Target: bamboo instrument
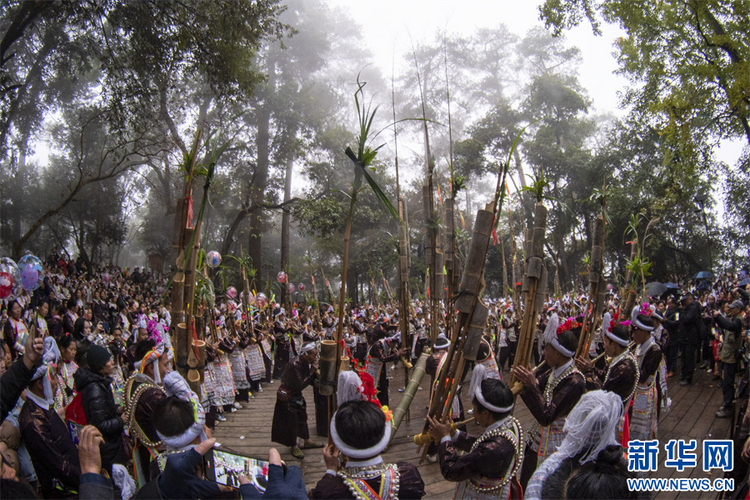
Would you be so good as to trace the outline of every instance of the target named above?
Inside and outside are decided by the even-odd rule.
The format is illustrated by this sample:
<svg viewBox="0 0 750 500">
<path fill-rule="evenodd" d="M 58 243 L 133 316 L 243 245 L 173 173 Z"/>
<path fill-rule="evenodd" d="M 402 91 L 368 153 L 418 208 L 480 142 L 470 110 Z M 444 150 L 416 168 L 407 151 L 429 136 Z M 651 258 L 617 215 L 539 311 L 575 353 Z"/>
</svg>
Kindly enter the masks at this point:
<svg viewBox="0 0 750 500">
<path fill-rule="evenodd" d="M 536 203 L 533 234 L 532 239 L 526 238 L 525 247 L 528 263 L 523 282 L 522 290 L 526 295 L 525 307 L 521 331 L 518 344 L 514 366 L 528 366 L 530 361 L 533 347 L 534 335 L 538 320 L 538 309 L 546 293 L 547 279 L 547 272 L 542 260 L 544 244 L 547 213 L 546 207 L 541 203 Z M 510 380 L 515 381 L 513 376 Z"/>
<path fill-rule="evenodd" d="M 399 359 L 407 370 L 410 370 L 413 366 L 413 364 L 406 359 L 405 356 L 401 355 L 403 356 L 399 356 Z"/>
<path fill-rule="evenodd" d="M 458 315 L 454 327 L 446 360 L 436 378 L 439 382 L 436 386 L 431 399 L 428 414 L 444 420 L 449 415 L 463 372 L 466 357 L 473 359 L 476 355 L 474 338 L 467 340 L 477 334 L 481 337 L 487 310 L 478 298 L 483 286 L 482 274 L 495 214 L 490 204 L 484 209 L 478 210 L 460 289 L 455 304 Z M 420 463 L 425 457 L 428 449 L 424 449 Z M 482 328 L 472 328 L 472 325 L 482 324 Z M 423 433 L 429 428 L 426 422 Z M 484 321 L 480 318 L 484 314 Z"/>
<path fill-rule="evenodd" d="M 420 447 L 431 442 L 432 439 L 428 432 L 424 432 L 414 436 L 413 440 L 416 445 Z M 451 433 L 456 431 L 460 426 L 466 425 L 474 421 L 474 417 L 473 416 L 465 420 L 458 422 L 453 422 L 451 425 Z"/>
<path fill-rule="evenodd" d="M 335 297 L 329 282 L 326 277 L 322 267 L 320 269 L 324 280 L 329 298 L 330 303 L 334 306 L 334 309 L 336 309 L 336 304 Z"/>
<path fill-rule="evenodd" d="M 591 360 L 592 364 L 593 365 L 594 365 L 599 361 L 605 356 L 606 356 L 606 352 L 603 352 L 596 357 Z M 627 348 L 627 350 L 632 350 L 635 346 L 635 342 L 633 341 L 634 342 L 630 342 Z"/>
<path fill-rule="evenodd" d="M 577 350 L 576 355 L 581 356 L 588 352 L 593 334 L 597 325 L 598 319 L 601 315 L 601 311 L 604 303 L 603 282 L 601 274 L 603 267 L 603 255 L 604 233 L 605 221 L 602 213 L 594 220 L 593 227 L 593 239 L 589 273 L 589 278 L 588 297 L 586 311 L 586 316 L 583 323 L 583 330 L 581 333 Z"/>
<path fill-rule="evenodd" d="M 426 364 L 429 354 L 423 352 L 418 360 L 405 389 L 402 397 L 393 413 L 393 429 L 391 435 L 391 441 L 394 438 L 403 419 L 406 415 L 424 376 L 426 371 Z"/>
</svg>

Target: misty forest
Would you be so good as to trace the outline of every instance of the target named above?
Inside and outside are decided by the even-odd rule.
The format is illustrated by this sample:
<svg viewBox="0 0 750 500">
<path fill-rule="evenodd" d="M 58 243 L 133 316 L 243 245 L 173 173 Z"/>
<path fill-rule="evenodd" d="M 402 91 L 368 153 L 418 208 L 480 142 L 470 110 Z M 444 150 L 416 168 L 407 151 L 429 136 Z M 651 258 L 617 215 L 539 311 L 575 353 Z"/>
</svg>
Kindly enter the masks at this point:
<svg viewBox="0 0 750 500">
<path fill-rule="evenodd" d="M 254 288 L 270 291 L 280 270 L 312 292 L 312 275 L 320 301 L 332 302 L 344 274 L 348 298 L 356 303 L 386 300 L 400 272 L 407 272 L 410 295 L 424 297 L 432 274 L 460 273 L 465 265 L 477 211 L 494 202 L 498 206 L 484 272 L 487 296 L 506 296 L 521 279 L 537 202 L 548 208 L 544 254 L 550 289 L 557 295 L 586 287 L 595 219 L 602 213 L 606 221 L 602 275 L 614 286 L 645 270 L 654 280 L 667 282 L 703 270 L 736 272 L 748 263 L 750 131 L 749 3 L 724 0 L 658 2 L 546 0 L 539 8 L 539 27 L 516 33 L 510 19 L 469 33 L 452 32 L 449 25 L 394 56 L 393 67 L 377 67 L 361 34 L 361 19 L 319 0 L 234 0 L 34 2 L 3 0 L 0 26 L 0 254 L 17 259 L 28 251 L 43 257 L 55 251 L 82 261 L 89 271 L 110 264 L 168 273 L 175 268 L 175 238 L 185 214 L 200 225 L 200 249 L 219 251 L 225 262 L 214 278 L 218 288 L 239 283 L 240 264 L 247 264 Z M 595 32 L 609 22 L 624 30 L 611 50 L 629 84 L 620 94 L 621 117 L 592 112 L 590 92 L 579 80 L 580 50 L 566 40 L 566 31 L 580 24 Z M 720 162 L 714 153 L 722 140 L 744 140 L 744 152 L 734 165 Z"/>
</svg>

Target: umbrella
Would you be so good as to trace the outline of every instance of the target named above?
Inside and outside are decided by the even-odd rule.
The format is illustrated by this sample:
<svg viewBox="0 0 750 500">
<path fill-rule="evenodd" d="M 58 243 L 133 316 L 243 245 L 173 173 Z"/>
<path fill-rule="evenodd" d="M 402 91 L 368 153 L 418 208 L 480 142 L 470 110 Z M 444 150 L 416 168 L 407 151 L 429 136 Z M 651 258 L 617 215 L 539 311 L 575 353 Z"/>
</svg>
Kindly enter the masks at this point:
<svg viewBox="0 0 750 500">
<path fill-rule="evenodd" d="M 673 283 L 666 283 L 663 285 L 667 288 L 666 289 L 661 295 L 661 299 L 664 300 L 668 296 L 673 294 L 677 296 L 681 295 L 680 288 L 679 286 Z"/>
<path fill-rule="evenodd" d="M 652 297 L 659 296 L 663 293 L 669 289 L 661 282 L 650 282 L 652 283 L 647 283 L 645 288 L 647 295 Z"/>
<path fill-rule="evenodd" d="M 697 274 L 693 276 L 693 279 L 714 279 L 715 277 L 713 273 L 709 271 L 702 271 L 697 273 Z"/>
<path fill-rule="evenodd" d="M 750 284 L 750 277 L 746 278 L 745 278 L 738 283 L 738 287 L 746 286 L 746 285 Z"/>
</svg>

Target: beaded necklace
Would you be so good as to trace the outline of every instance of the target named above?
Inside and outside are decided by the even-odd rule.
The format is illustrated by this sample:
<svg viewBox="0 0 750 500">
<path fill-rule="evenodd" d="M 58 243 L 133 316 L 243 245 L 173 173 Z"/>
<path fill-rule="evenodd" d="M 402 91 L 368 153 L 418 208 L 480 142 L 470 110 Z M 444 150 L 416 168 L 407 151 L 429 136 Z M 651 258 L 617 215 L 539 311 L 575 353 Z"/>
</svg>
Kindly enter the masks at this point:
<svg viewBox="0 0 750 500">
<path fill-rule="evenodd" d="M 146 375 L 137 372 L 130 376 L 126 383 L 125 392 L 126 399 L 125 410 L 125 419 L 132 434 L 147 447 L 154 448 L 161 446 L 161 441 L 151 442 L 135 420 L 135 412 L 140 398 L 146 390 L 156 388 L 165 394 L 163 388 L 155 383 Z M 135 382 L 142 382 L 135 391 L 131 393 L 132 387 Z"/>
<path fill-rule="evenodd" d="M 357 500 L 374 500 L 379 499 L 398 500 L 398 496 L 400 481 L 400 474 L 396 464 L 387 464 L 382 462 L 377 464 L 358 467 L 347 467 L 343 470 L 337 472 L 337 475 L 342 478 L 353 496 Z M 387 493 L 381 497 L 364 481 L 381 476 L 381 482 L 380 493 Z"/>
<path fill-rule="evenodd" d="M 618 364 L 620 360 L 629 360 L 633 365 L 636 370 L 636 379 L 632 389 L 628 397 L 623 399 L 623 402 L 627 402 L 633 395 L 637 387 L 638 367 L 637 361 L 635 355 L 631 351 L 627 350 L 621 354 L 615 357 L 610 363 L 608 367 L 604 382 L 605 384 L 609 379 L 610 373 L 613 367 Z"/>
<path fill-rule="evenodd" d="M 554 371 L 551 373 L 546 385 L 544 392 L 544 399 L 546 404 L 550 404 L 552 399 L 554 390 L 560 382 L 571 375 L 575 373 L 581 373 L 575 366 L 575 364 L 572 364 L 561 373 L 559 377 L 554 377 Z"/>
<path fill-rule="evenodd" d="M 519 421 L 514 417 L 510 416 L 498 427 L 490 431 L 485 431 L 480 438 L 475 441 L 470 449 L 470 454 L 483 442 L 495 439 L 497 437 L 503 437 L 512 443 L 515 449 L 516 457 L 512 469 L 506 472 L 501 483 L 490 485 L 479 484 L 474 479 L 470 479 L 466 482 L 472 490 L 483 492 L 492 492 L 502 489 L 511 479 L 515 477 L 523 462 L 524 455 L 523 438 L 523 430 Z M 514 429 L 517 434 L 514 434 Z"/>
</svg>

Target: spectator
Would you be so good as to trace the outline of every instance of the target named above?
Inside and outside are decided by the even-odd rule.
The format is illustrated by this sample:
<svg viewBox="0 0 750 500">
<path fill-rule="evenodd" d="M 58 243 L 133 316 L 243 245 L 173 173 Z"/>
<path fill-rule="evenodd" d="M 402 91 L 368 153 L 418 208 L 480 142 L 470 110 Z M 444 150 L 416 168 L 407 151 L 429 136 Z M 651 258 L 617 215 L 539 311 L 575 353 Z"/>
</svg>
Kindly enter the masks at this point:
<svg viewBox="0 0 750 500">
<path fill-rule="evenodd" d="M 55 411 L 53 395 L 57 387 L 57 378 L 51 366 L 45 363 L 36 370 L 28 387 L 26 401 L 23 406 L 19 419 L 19 426 L 22 438 L 29 453 L 39 481 L 40 492 L 44 498 L 57 497 L 73 497 L 78 487 L 81 474 L 76 446 L 71 439 L 66 425 Z"/>
<path fill-rule="evenodd" d="M 110 376 L 115 368 L 111 353 L 107 348 L 96 345 L 91 345 L 87 353 L 88 369 L 82 367 L 76 371 L 74 376 L 76 389 L 81 393 L 82 404 L 88 424 L 96 427 L 101 433 L 104 441 L 101 446 L 101 452 L 103 467 L 111 474 L 113 463 L 123 464 L 127 461 L 123 443 L 123 435 L 124 423 L 121 416 L 123 409 L 115 405 L 114 398 L 111 387 L 112 380 Z"/>
<path fill-rule="evenodd" d="M 741 316 L 744 306 L 741 300 L 735 300 L 726 307 L 728 317 L 721 313 L 718 309 L 713 311 L 713 318 L 718 326 L 724 331 L 721 353 L 721 359 L 723 366 L 723 379 L 722 383 L 723 401 L 722 407 L 716 413 L 716 418 L 726 418 L 731 417 L 735 390 L 735 377 L 737 372 L 738 352 L 741 346 L 743 326 Z"/>
</svg>

